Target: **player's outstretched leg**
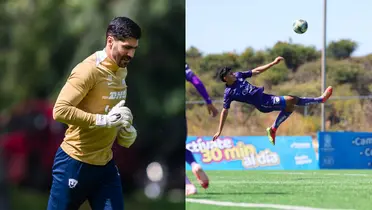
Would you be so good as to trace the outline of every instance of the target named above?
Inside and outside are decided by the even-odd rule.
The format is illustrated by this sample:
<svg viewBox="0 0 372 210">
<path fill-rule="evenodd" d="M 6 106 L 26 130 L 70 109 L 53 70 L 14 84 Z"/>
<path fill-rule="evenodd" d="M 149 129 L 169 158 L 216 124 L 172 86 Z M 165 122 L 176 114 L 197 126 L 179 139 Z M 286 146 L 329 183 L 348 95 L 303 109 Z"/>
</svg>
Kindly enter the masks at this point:
<svg viewBox="0 0 372 210">
<path fill-rule="evenodd" d="M 186 162 L 192 167 L 192 171 L 193 173 L 196 177 L 199 183 L 200 183 L 202 187 L 206 189 L 209 185 L 209 181 L 208 177 L 202 168 L 196 161 L 191 151 L 187 149 L 186 150 Z"/>
<path fill-rule="evenodd" d="M 266 129 L 270 142 L 275 146 L 275 142 L 276 132 L 280 125 L 282 123 L 289 117 L 294 110 L 296 105 L 299 106 L 306 106 L 312 104 L 317 104 L 324 103 L 329 99 L 332 94 L 333 90 L 332 86 L 329 86 L 320 97 L 312 98 L 306 97 L 288 96 L 284 96 L 285 104 L 285 109 L 281 111 L 272 126 Z"/>
<path fill-rule="evenodd" d="M 196 187 L 191 183 L 187 176 L 184 178 L 186 178 L 185 183 L 186 183 L 185 194 L 187 196 L 192 195 L 197 193 Z"/>
<path fill-rule="evenodd" d="M 295 105 L 300 106 L 306 106 L 312 104 L 317 104 L 324 103 L 329 99 L 332 94 L 333 90 L 332 86 L 329 86 L 320 97 L 315 98 L 303 97 L 295 97 L 297 100 Z"/>
</svg>

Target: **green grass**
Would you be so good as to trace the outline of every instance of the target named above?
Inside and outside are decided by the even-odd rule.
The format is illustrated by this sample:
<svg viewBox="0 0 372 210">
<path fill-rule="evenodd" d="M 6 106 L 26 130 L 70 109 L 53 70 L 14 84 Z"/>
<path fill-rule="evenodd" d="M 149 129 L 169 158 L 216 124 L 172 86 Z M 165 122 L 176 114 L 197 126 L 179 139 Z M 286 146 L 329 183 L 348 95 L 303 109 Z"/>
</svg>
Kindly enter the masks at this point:
<svg viewBox="0 0 372 210">
<path fill-rule="evenodd" d="M 207 171 L 210 181 L 210 186 L 206 191 L 197 184 L 198 194 L 190 196 L 187 198 L 215 201 L 220 201 L 236 203 L 270 204 L 287 205 L 329 209 L 352 209 L 365 210 L 372 209 L 371 205 L 372 197 L 372 171 L 364 170 L 352 171 L 329 170 L 325 171 Z M 220 206 L 208 204 L 201 204 L 187 201 L 186 206 L 186 210 L 220 210 L 245 209 L 241 207 L 234 207 Z M 193 183 L 197 183 L 191 172 L 187 172 Z M 260 208 L 257 207 L 249 209 L 276 209 L 274 208 Z"/>
</svg>

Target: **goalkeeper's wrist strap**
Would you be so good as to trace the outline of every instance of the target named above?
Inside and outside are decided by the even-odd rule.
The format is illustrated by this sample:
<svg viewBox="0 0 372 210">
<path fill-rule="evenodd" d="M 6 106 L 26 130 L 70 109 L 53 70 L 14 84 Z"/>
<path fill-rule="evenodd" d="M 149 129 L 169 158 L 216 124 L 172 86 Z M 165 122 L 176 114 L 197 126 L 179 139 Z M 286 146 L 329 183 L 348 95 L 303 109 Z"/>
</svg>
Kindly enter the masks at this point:
<svg viewBox="0 0 372 210">
<path fill-rule="evenodd" d="M 107 126 L 107 117 L 106 115 L 96 114 L 96 123 L 95 121 L 96 126 L 100 127 Z"/>
</svg>

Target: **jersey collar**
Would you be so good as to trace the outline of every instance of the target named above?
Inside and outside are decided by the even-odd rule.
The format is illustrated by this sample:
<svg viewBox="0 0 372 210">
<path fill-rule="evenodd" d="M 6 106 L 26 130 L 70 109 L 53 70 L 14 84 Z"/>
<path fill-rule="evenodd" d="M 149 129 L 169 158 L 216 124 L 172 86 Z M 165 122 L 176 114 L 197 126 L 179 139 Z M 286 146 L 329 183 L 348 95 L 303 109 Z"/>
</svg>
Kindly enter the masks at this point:
<svg viewBox="0 0 372 210">
<path fill-rule="evenodd" d="M 121 69 L 113 60 L 108 57 L 106 51 L 105 53 L 105 48 L 102 50 L 97 52 L 96 55 L 97 55 L 96 64 L 97 66 L 101 66 L 115 72 L 115 71 L 119 71 L 117 70 Z"/>
</svg>

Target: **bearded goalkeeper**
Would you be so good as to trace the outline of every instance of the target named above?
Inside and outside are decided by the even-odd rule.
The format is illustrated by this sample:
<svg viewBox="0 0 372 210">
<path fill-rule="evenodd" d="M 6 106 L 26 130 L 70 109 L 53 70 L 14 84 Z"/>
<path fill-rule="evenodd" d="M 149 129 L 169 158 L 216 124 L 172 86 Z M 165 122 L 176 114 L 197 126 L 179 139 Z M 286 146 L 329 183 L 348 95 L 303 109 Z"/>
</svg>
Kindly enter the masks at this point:
<svg viewBox="0 0 372 210">
<path fill-rule="evenodd" d="M 127 91 L 125 80 L 127 76 L 127 65 L 134 56 L 141 34 L 141 28 L 131 19 L 124 17 L 116 17 L 108 25 L 106 33 L 106 45 L 104 49 L 96 52 L 77 65 L 72 71 L 58 97 L 53 110 L 54 119 L 68 125 L 65 137 L 56 154 L 52 171 L 53 180 L 48 205 L 48 210 L 78 210 L 82 203 L 87 200 L 93 210 L 123 210 L 124 206 L 123 202 L 122 187 L 119 172 L 113 160 L 112 146 L 116 138 L 121 146 L 128 148 L 133 144 L 137 136 L 136 130 L 132 125 L 133 117 L 129 108 L 125 106 Z"/>
</svg>

